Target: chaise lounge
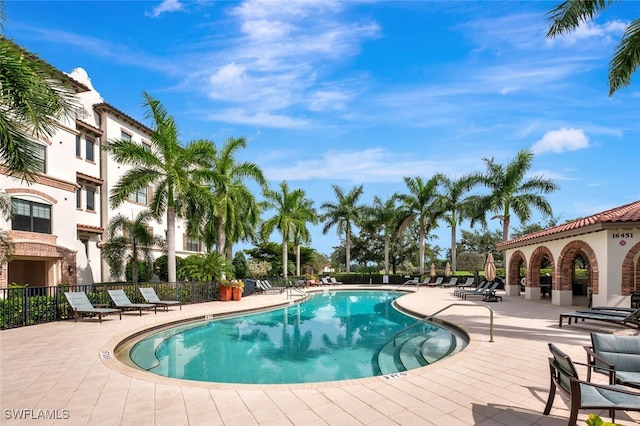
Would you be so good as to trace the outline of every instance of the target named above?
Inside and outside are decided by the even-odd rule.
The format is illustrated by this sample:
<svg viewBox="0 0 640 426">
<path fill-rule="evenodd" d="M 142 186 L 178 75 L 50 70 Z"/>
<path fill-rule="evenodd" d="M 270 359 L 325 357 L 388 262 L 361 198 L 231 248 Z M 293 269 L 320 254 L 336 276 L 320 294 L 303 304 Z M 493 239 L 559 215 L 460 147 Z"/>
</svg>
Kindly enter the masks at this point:
<svg viewBox="0 0 640 426">
<path fill-rule="evenodd" d="M 120 309 L 106 308 L 97 308 L 93 306 L 84 292 L 65 292 L 64 295 L 72 309 L 74 314 L 74 319 L 77 323 L 78 318 L 84 316 L 89 316 L 91 317 L 97 315 L 101 324 L 102 321 L 102 317 L 112 314 L 118 313 L 122 320 L 122 312 Z"/>
<path fill-rule="evenodd" d="M 615 422 L 615 411 L 640 411 L 640 394 L 624 386 L 618 385 L 600 385 L 580 380 L 571 358 L 553 344 L 549 342 L 549 348 L 553 356 L 549 358 L 550 374 L 550 389 L 548 399 L 543 414 L 549 415 L 555 397 L 556 389 L 569 398 L 570 415 L 567 426 L 575 426 L 579 410 L 583 409 L 594 410 L 608 410 L 614 424 Z"/>
<path fill-rule="evenodd" d="M 178 300 L 161 300 L 157 295 L 153 288 L 149 287 L 150 288 L 139 288 L 140 292 L 147 303 L 155 305 L 162 307 L 167 311 L 169 306 L 174 306 L 178 305 L 181 309 L 182 302 Z"/>
<path fill-rule="evenodd" d="M 559 316 L 559 327 L 562 327 L 563 319 L 568 318 L 568 323 L 570 326 L 573 318 L 576 323 L 578 319 L 587 320 L 601 321 L 629 327 L 640 328 L 640 309 L 638 309 L 628 315 L 624 312 L 608 312 L 604 310 L 591 310 L 577 311 L 562 313 Z"/>
<path fill-rule="evenodd" d="M 153 309 L 155 314 L 157 311 L 157 305 L 146 303 L 132 303 L 122 288 L 118 290 L 107 290 L 116 308 L 123 310 L 121 311 L 130 310 L 138 310 L 140 317 L 142 314 L 142 310 L 149 310 Z"/>
</svg>

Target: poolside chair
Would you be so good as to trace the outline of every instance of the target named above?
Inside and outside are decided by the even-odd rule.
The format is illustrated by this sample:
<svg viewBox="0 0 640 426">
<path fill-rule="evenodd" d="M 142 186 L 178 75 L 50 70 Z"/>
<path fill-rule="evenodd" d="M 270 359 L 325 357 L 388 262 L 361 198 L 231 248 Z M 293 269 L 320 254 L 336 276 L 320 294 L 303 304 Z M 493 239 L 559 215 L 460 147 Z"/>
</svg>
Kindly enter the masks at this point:
<svg viewBox="0 0 640 426">
<path fill-rule="evenodd" d="M 445 277 L 438 276 L 440 277 L 436 277 L 436 280 L 432 283 L 428 283 L 424 285 L 427 287 L 436 287 L 442 285 L 443 279 Z"/>
<path fill-rule="evenodd" d="M 583 347 L 587 353 L 587 362 L 588 366 L 587 377 L 587 381 L 591 381 L 591 372 L 593 371 L 609 375 L 609 385 L 619 384 L 637 388 L 640 388 L 640 336 L 636 335 L 618 335 L 597 333 L 591 332 L 591 339 L 592 345 Z"/>
<path fill-rule="evenodd" d="M 450 282 L 444 283 L 441 285 L 444 287 L 448 287 L 455 286 L 457 283 L 458 279 L 457 277 L 453 277 L 448 281 Z"/>
<path fill-rule="evenodd" d="M 461 296 L 462 300 L 467 300 L 467 297 L 474 296 L 482 296 L 484 301 L 493 301 L 502 300 L 502 297 L 495 294 L 495 291 L 500 283 L 495 281 L 493 282 L 488 282 L 489 286 L 479 291 L 473 292 L 463 292 Z"/>
<path fill-rule="evenodd" d="M 463 289 L 471 287 L 474 283 L 474 278 L 472 277 L 468 277 L 465 282 L 462 282 L 458 283 L 454 286 L 456 290 Z"/>
<path fill-rule="evenodd" d="M 64 292 L 65 297 L 73 310 L 75 323 L 79 319 L 77 318 L 84 316 L 89 316 L 91 317 L 97 315 L 101 324 L 102 321 L 102 317 L 108 315 L 117 313 L 121 316 L 122 312 L 120 309 L 106 308 L 97 308 L 93 306 L 84 292 Z"/>
<path fill-rule="evenodd" d="M 257 281 L 256 284 L 260 288 L 261 288 L 263 292 L 276 293 L 280 294 L 281 293 L 287 288 L 278 286 L 275 287 L 270 284 L 268 280 L 263 280 L 261 281 Z"/>
<path fill-rule="evenodd" d="M 341 282 L 336 281 L 335 277 L 330 277 L 330 283 L 333 284 L 344 284 Z"/>
<path fill-rule="evenodd" d="M 562 327 L 563 319 L 568 318 L 568 323 L 570 326 L 573 318 L 576 323 L 578 319 L 587 320 L 601 321 L 629 327 L 640 328 L 640 308 L 627 315 L 624 313 L 611 311 L 597 310 L 590 310 L 566 312 L 559 315 L 559 327 Z"/>
<path fill-rule="evenodd" d="M 467 290 L 465 289 L 455 289 L 454 291 L 454 295 L 461 298 L 466 294 L 481 294 L 487 289 L 491 286 L 491 282 L 485 280 L 478 284 L 478 286 L 474 289 Z"/>
<path fill-rule="evenodd" d="M 142 313 L 142 309 L 149 310 L 153 309 L 156 314 L 157 312 L 157 305 L 152 304 L 148 303 L 132 303 L 128 297 L 122 289 L 116 290 L 107 290 L 116 308 L 118 308 L 124 311 L 129 310 L 138 310 L 141 317 Z"/>
<path fill-rule="evenodd" d="M 323 277 L 322 279 L 321 277 L 321 284 L 324 285 L 329 285 L 331 284 L 328 278 L 327 277 Z"/>
<path fill-rule="evenodd" d="M 615 422 L 615 410 L 632 411 L 640 411 L 640 394 L 620 385 L 600 385 L 580 380 L 572 360 L 563 352 L 553 344 L 549 342 L 549 348 L 553 356 L 549 358 L 550 374 L 550 389 L 548 399 L 543 414 L 548 415 L 552 407 L 555 396 L 556 389 L 569 398 L 570 415 L 567 425 L 575 426 L 579 410 L 583 409 L 594 410 L 608 410 L 614 424 Z"/>
<path fill-rule="evenodd" d="M 162 307 L 164 307 L 166 311 L 168 311 L 168 307 L 177 305 L 181 308 L 182 303 L 178 300 L 160 300 L 153 288 L 139 288 L 140 292 L 147 303 L 156 305 Z"/>
</svg>

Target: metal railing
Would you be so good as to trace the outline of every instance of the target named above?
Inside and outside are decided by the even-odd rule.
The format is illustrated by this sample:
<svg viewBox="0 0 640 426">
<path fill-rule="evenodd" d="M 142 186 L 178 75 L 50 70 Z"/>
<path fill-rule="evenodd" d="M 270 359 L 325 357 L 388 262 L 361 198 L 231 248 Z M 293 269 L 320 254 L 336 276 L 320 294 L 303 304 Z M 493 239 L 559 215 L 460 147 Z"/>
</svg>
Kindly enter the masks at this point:
<svg viewBox="0 0 640 426">
<path fill-rule="evenodd" d="M 152 287 L 161 299 L 172 300 L 179 300 L 184 304 L 190 304 L 201 303 L 219 300 L 219 284 L 212 282 L 202 282 L 191 281 L 172 283 L 165 282 L 155 283 L 139 283 L 135 286 L 131 283 L 98 283 L 72 286 L 66 285 L 43 287 L 10 287 L 0 289 L 0 329 L 14 328 L 73 318 L 72 313 L 63 292 L 71 291 L 76 292 L 81 291 L 86 293 L 93 304 L 100 304 L 111 305 L 111 300 L 108 294 L 108 290 L 115 289 L 123 289 L 133 303 L 140 303 L 144 301 L 138 287 Z M 249 295 L 255 291 L 255 283 L 246 283 L 243 295 Z"/>
<path fill-rule="evenodd" d="M 493 310 L 489 306 L 483 305 L 473 305 L 462 303 L 454 303 L 447 306 L 428 316 L 427 316 L 397 332 L 393 338 L 393 346 L 396 347 L 396 340 L 399 335 L 405 332 L 414 327 L 432 320 L 438 314 L 453 306 L 481 307 L 487 308 L 490 312 L 490 338 L 489 342 L 494 342 L 493 335 Z"/>
</svg>

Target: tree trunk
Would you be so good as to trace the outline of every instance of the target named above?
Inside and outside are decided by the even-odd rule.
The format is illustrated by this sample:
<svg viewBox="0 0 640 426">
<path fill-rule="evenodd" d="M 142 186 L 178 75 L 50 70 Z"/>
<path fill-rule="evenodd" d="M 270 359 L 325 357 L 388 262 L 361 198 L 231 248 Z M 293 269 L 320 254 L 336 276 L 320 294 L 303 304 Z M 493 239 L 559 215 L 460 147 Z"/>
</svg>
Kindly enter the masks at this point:
<svg viewBox="0 0 640 426">
<path fill-rule="evenodd" d="M 176 276 L 176 255 L 175 232 L 175 210 L 174 206 L 167 206 L 167 244 L 168 248 L 167 252 L 168 274 L 168 280 L 171 284 L 177 281 Z"/>
<path fill-rule="evenodd" d="M 300 263 L 300 244 L 299 244 L 297 245 L 296 246 L 296 274 L 298 277 L 301 276 Z"/>
<path fill-rule="evenodd" d="M 456 260 L 457 256 L 456 235 L 456 226 L 452 224 L 451 229 L 451 268 L 452 274 L 455 274 L 457 266 Z"/>
<path fill-rule="evenodd" d="M 389 275 L 389 246 L 390 238 L 388 234 L 386 234 L 385 237 L 385 275 Z"/>
<path fill-rule="evenodd" d="M 350 233 L 348 230 L 346 233 L 345 243 L 346 261 L 346 273 L 350 273 Z"/>
<path fill-rule="evenodd" d="M 419 252 L 420 260 L 419 258 L 420 274 L 421 276 L 424 275 L 424 265 L 425 261 L 424 257 L 425 247 L 425 231 L 424 226 L 420 226 L 419 237 L 420 241 L 419 248 Z"/>
<path fill-rule="evenodd" d="M 288 249 L 287 242 L 284 238 L 283 240 L 282 247 L 283 267 L 283 277 L 286 279 L 288 275 Z"/>
<path fill-rule="evenodd" d="M 503 222 L 503 241 L 508 241 L 510 237 L 510 229 L 509 231 L 510 225 L 510 218 L 509 216 L 505 216 Z"/>
</svg>

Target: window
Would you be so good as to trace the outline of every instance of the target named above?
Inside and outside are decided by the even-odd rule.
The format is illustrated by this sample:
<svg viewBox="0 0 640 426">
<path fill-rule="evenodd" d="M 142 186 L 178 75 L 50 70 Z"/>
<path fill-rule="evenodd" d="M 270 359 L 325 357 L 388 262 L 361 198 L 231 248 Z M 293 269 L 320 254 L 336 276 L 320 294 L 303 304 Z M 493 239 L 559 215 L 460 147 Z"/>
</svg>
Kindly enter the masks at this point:
<svg viewBox="0 0 640 426">
<path fill-rule="evenodd" d="M 16 214 L 12 221 L 12 230 L 16 230 L 51 234 L 51 206 L 39 203 L 14 198 L 12 201 Z"/>
<path fill-rule="evenodd" d="M 91 211 L 95 211 L 95 189 L 90 188 L 86 188 L 86 210 Z"/>
<path fill-rule="evenodd" d="M 77 188 L 76 193 L 76 207 L 79 209 L 83 208 L 82 207 L 82 203 L 81 196 L 82 188 Z"/>
<path fill-rule="evenodd" d="M 95 140 L 91 138 L 87 137 L 86 140 L 86 160 L 88 161 L 95 162 L 95 154 L 94 150 L 95 144 Z"/>
<path fill-rule="evenodd" d="M 186 250 L 188 251 L 192 251 L 196 252 L 199 251 L 199 241 L 196 239 L 189 237 L 187 237 L 186 246 Z"/>
<path fill-rule="evenodd" d="M 138 203 L 143 205 L 147 205 L 147 188 L 145 187 L 134 192 L 129 196 L 128 200 L 132 202 Z"/>
<path fill-rule="evenodd" d="M 76 157 L 81 157 L 81 135 L 76 135 L 76 148 L 75 146 L 76 153 Z"/>
<path fill-rule="evenodd" d="M 41 173 L 46 173 L 46 148 L 44 145 L 36 144 L 35 147 L 36 166 L 35 170 L 36 170 Z"/>
<path fill-rule="evenodd" d="M 123 131 L 121 131 L 121 138 L 122 140 L 131 141 L 132 139 L 132 138 L 131 134 L 127 133 Z"/>
</svg>

